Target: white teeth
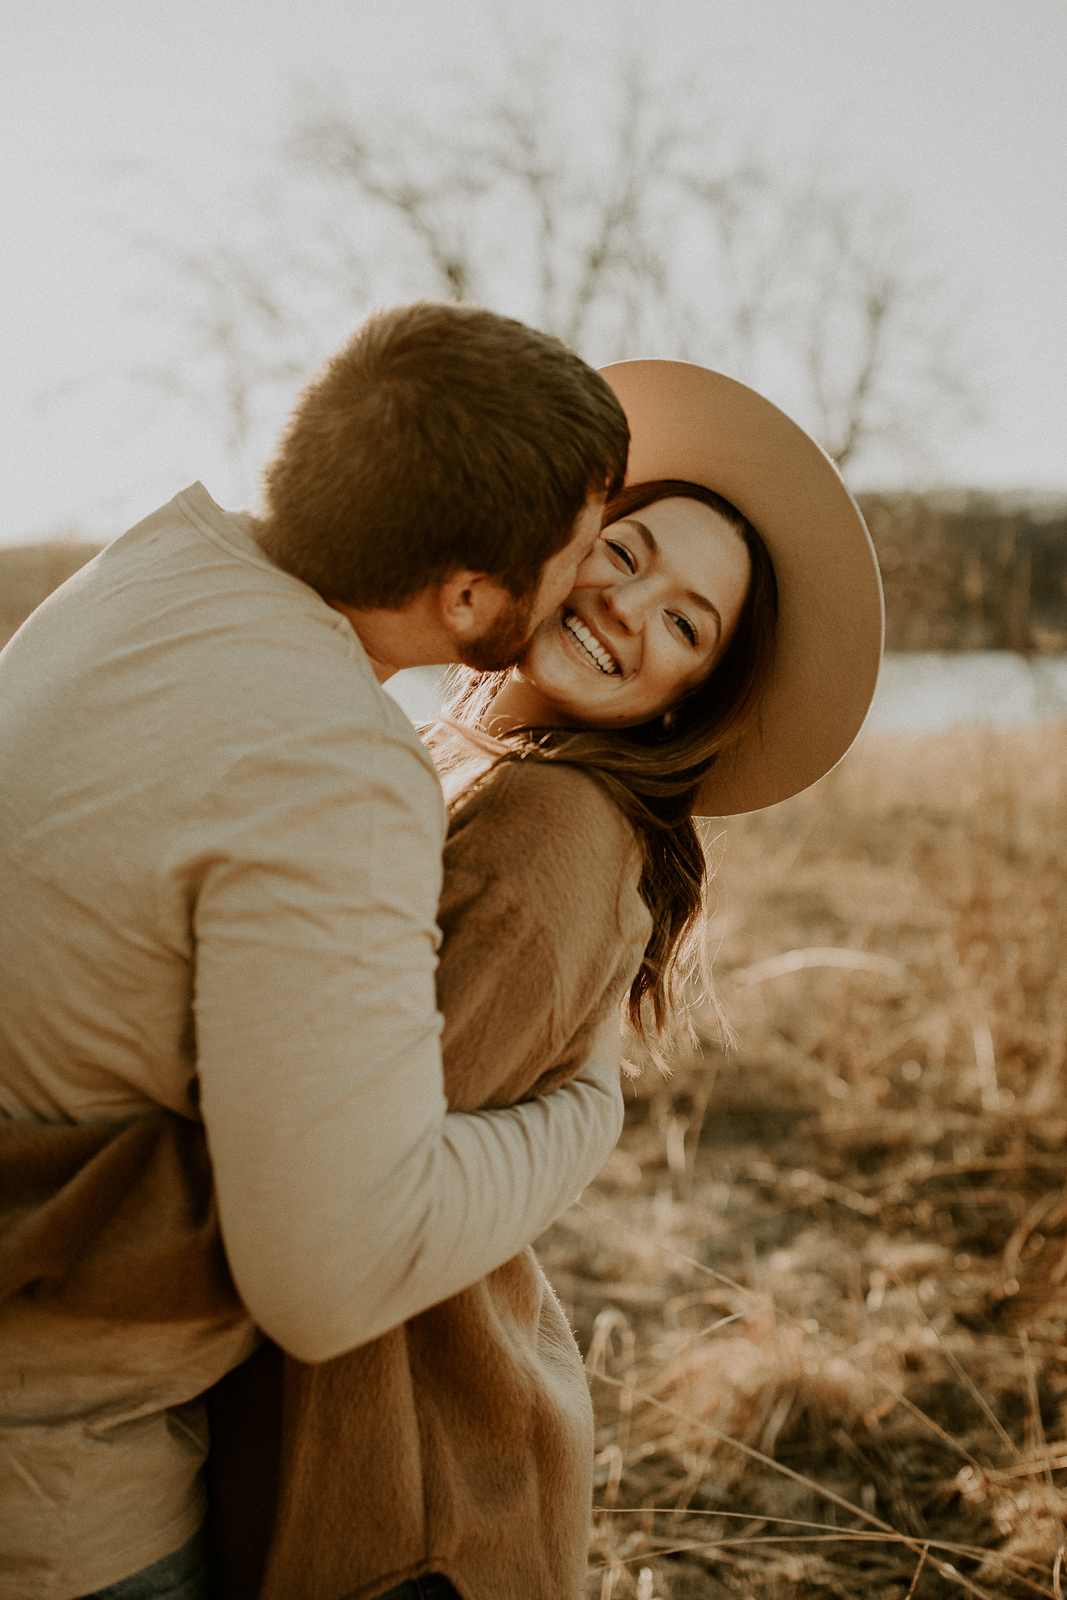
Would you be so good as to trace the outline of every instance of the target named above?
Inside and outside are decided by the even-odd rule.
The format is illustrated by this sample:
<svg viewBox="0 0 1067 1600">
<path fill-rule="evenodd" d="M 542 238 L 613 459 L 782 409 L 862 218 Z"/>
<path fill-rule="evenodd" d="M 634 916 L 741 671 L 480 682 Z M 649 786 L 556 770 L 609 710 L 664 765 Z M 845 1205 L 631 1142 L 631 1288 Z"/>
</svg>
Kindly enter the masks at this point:
<svg viewBox="0 0 1067 1600">
<path fill-rule="evenodd" d="M 567 628 L 571 635 L 585 650 L 604 675 L 614 675 L 618 669 L 615 661 L 586 626 L 573 614 L 569 614 L 563 618 L 563 625 Z"/>
</svg>

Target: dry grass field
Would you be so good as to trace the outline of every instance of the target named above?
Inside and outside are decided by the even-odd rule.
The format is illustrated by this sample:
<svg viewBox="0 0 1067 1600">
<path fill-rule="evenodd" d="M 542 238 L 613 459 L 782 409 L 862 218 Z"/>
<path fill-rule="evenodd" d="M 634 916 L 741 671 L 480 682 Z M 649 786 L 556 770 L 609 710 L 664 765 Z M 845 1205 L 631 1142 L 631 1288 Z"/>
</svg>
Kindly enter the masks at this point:
<svg viewBox="0 0 1067 1600">
<path fill-rule="evenodd" d="M 695 1005 L 696 1043 L 678 1033 L 668 1080 L 647 1060 L 631 1087 L 627 1131 L 599 1181 L 541 1242 L 541 1255 L 581 1336 L 597 1409 L 596 1522 L 588 1600 L 771 1600 L 1064 1595 L 1067 1446 L 1067 727 L 1009 733 L 867 738 L 817 789 L 764 815 L 732 821 L 711 837 L 714 973 L 737 1043 L 724 1051 L 712 1007 Z M 0 567 L 0 640 L 94 548 L 59 544 L 6 551 Z"/>
<path fill-rule="evenodd" d="M 633 1087 L 625 1137 L 602 1178 L 541 1242 L 541 1255 L 580 1333 L 598 1411 L 596 1522 L 589 1600 L 802 1597 L 1062 1596 L 1067 1468 L 1067 727 L 1012 733 L 869 738 L 816 790 L 764 815 L 729 822 L 713 842 L 715 975 L 738 1043 L 724 1052 L 709 1007 L 696 1010 L 699 1047 L 679 1040 L 669 1081 L 647 1062 Z"/>
</svg>

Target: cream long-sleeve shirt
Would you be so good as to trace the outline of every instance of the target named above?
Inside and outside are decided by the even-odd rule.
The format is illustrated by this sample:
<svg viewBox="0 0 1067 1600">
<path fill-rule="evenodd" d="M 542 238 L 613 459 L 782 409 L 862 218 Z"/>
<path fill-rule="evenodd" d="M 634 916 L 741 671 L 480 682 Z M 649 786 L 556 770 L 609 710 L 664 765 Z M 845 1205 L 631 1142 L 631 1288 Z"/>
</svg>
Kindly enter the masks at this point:
<svg viewBox="0 0 1067 1600">
<path fill-rule="evenodd" d="M 622 1122 L 616 1058 L 592 1062 L 575 1081 L 541 1100 L 501 1111 L 446 1113 L 434 984 L 445 811 L 434 767 L 407 719 L 379 686 L 349 622 L 265 558 L 242 521 L 222 511 L 197 484 L 123 536 L 45 602 L 0 656 L 0 1115 L 48 1120 L 119 1121 L 160 1106 L 204 1120 L 214 1166 L 222 1226 L 234 1278 L 254 1321 L 301 1360 L 322 1360 L 370 1339 L 477 1280 L 512 1256 L 562 1211 L 607 1156 Z M 70 1324 L 21 1304 L 0 1316 L 0 1516 L 17 1534 L 0 1552 L 3 1593 L 26 1600 L 66 1600 L 124 1576 L 177 1547 L 203 1513 L 198 1476 L 206 1441 L 196 1397 L 251 1348 L 251 1323 L 136 1328 Z"/>
</svg>

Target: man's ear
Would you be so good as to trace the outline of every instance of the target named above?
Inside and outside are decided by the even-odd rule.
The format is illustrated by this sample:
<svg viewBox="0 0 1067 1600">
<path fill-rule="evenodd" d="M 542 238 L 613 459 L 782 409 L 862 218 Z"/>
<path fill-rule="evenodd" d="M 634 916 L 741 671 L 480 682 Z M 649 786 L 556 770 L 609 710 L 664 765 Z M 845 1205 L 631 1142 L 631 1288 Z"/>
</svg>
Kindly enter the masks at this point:
<svg viewBox="0 0 1067 1600">
<path fill-rule="evenodd" d="M 477 638 L 495 624 L 508 602 L 508 595 L 501 585 L 484 573 L 457 571 L 442 582 L 437 589 L 436 604 L 441 624 L 450 636 L 458 641 Z"/>
</svg>

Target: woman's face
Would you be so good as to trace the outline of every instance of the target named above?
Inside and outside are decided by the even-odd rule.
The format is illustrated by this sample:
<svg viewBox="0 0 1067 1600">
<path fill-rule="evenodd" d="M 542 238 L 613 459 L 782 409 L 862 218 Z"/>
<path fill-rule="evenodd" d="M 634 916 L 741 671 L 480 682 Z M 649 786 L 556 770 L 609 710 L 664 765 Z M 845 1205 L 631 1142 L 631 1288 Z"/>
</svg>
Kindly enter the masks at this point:
<svg viewBox="0 0 1067 1600">
<path fill-rule="evenodd" d="M 538 627 L 516 673 L 543 703 L 539 720 L 604 728 L 635 726 L 665 712 L 712 672 L 735 630 L 750 579 L 750 558 L 740 533 L 710 507 L 688 498 L 661 500 L 604 529 L 594 549 L 578 569 L 576 585 L 561 609 Z"/>
</svg>

